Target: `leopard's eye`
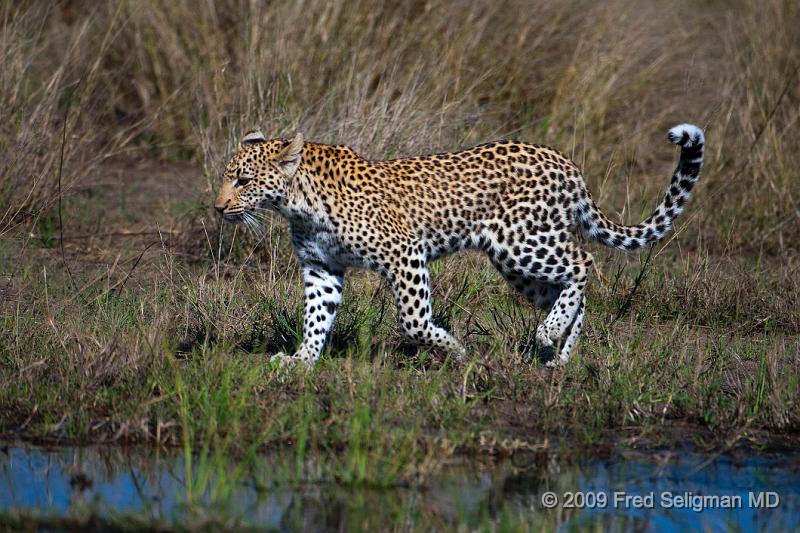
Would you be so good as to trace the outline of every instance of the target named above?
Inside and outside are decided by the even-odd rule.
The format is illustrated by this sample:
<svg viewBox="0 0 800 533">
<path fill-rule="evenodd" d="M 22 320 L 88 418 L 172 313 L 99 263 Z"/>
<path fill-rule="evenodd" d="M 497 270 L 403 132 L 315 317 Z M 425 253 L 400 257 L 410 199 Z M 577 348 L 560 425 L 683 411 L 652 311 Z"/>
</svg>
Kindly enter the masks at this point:
<svg viewBox="0 0 800 533">
<path fill-rule="evenodd" d="M 249 176 L 240 176 L 236 181 L 235 186 L 238 187 L 242 187 L 249 183 L 252 178 Z"/>
</svg>

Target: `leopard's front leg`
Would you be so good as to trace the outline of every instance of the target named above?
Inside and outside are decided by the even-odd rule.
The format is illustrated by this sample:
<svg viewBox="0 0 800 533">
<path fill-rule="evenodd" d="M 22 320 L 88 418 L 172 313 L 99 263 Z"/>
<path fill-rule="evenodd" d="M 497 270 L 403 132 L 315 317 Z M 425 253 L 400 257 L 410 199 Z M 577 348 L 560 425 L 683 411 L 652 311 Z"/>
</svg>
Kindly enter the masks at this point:
<svg viewBox="0 0 800 533">
<path fill-rule="evenodd" d="M 281 354 L 277 355 L 272 359 L 299 361 L 312 365 L 319 358 L 335 318 L 338 306 L 341 301 L 344 272 L 327 266 L 319 262 L 301 263 L 304 286 L 304 303 L 303 338 L 301 345 L 294 355 L 288 356 Z"/>
</svg>

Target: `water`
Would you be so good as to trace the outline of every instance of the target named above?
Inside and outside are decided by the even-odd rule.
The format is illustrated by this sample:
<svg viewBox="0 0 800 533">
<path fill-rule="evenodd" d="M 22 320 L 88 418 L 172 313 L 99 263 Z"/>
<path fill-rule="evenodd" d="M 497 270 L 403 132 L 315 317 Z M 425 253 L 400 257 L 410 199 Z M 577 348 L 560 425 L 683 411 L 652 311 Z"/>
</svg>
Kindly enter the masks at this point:
<svg viewBox="0 0 800 533">
<path fill-rule="evenodd" d="M 264 530 L 309 530 L 318 531 L 404 529 L 521 529 L 675 531 L 800 531 L 800 455 L 739 453 L 732 455 L 712 456 L 686 449 L 679 452 L 619 453 L 609 459 L 560 462 L 551 457 L 545 463 L 525 469 L 507 462 L 489 467 L 459 465 L 418 488 L 404 487 L 385 489 L 347 488 L 334 484 L 289 484 L 280 482 L 291 462 L 267 457 L 235 483 L 210 483 L 201 489 L 198 506 L 186 504 L 192 490 L 187 486 L 185 464 L 181 457 L 145 448 L 128 450 L 118 447 L 46 448 L 11 445 L 0 450 L 0 511 L 23 510 L 61 516 L 91 512 L 103 516 L 135 515 L 156 520 L 187 521 L 223 515 Z M 551 491 L 558 501 L 553 509 L 542 503 Z M 574 508 L 564 508 L 571 498 Z M 215 508 L 211 501 L 225 502 Z"/>
</svg>

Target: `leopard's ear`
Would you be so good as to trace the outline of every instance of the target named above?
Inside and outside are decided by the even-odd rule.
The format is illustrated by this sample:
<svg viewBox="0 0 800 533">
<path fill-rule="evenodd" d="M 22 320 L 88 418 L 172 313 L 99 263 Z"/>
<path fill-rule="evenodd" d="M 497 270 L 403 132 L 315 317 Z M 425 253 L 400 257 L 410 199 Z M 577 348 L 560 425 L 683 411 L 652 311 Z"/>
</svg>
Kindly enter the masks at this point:
<svg viewBox="0 0 800 533">
<path fill-rule="evenodd" d="M 287 177 L 291 178 L 300 166 L 302 150 L 304 143 L 304 139 L 302 134 L 298 132 L 288 145 L 281 150 L 276 157 L 275 160 L 279 167 Z"/>
<path fill-rule="evenodd" d="M 242 138 L 240 143 L 242 147 L 249 145 L 257 144 L 262 143 L 267 141 L 264 135 L 259 129 L 248 131 Z"/>
</svg>

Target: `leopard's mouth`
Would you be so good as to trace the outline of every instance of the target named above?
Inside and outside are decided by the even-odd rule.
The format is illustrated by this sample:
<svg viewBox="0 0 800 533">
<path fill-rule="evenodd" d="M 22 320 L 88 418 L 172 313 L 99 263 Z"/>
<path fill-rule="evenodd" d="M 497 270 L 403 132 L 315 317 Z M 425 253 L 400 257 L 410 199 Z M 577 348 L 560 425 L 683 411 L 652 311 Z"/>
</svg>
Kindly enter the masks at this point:
<svg viewBox="0 0 800 533">
<path fill-rule="evenodd" d="M 232 213 L 223 213 L 222 217 L 224 221 L 235 224 L 238 224 L 244 222 L 244 211 Z"/>
</svg>

